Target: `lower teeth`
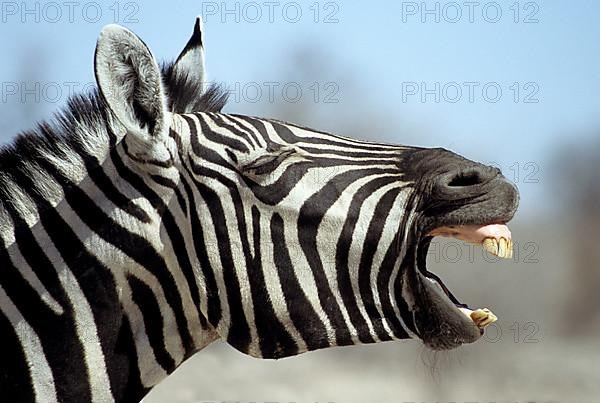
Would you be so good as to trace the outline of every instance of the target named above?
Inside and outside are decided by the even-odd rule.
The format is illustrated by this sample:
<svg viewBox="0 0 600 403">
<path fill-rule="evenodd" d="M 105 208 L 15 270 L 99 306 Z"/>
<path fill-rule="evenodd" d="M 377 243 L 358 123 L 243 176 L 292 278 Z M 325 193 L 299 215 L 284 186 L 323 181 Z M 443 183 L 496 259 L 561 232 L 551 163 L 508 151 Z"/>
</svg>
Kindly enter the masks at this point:
<svg viewBox="0 0 600 403">
<path fill-rule="evenodd" d="M 488 308 L 478 309 L 477 308 L 474 312 L 467 308 L 459 308 L 462 312 L 474 322 L 476 326 L 482 329 L 497 321 L 497 316 L 492 313 Z"/>
<path fill-rule="evenodd" d="M 497 321 L 497 317 L 487 308 L 479 309 L 472 312 L 470 316 L 474 323 L 480 328 L 484 328 Z"/>
</svg>

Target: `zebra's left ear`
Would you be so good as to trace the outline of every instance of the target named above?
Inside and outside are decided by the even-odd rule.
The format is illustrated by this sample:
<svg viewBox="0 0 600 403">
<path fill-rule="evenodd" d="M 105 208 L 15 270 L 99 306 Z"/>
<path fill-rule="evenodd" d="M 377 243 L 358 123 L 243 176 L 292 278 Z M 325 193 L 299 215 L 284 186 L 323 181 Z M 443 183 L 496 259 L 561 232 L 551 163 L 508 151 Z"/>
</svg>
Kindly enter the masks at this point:
<svg viewBox="0 0 600 403">
<path fill-rule="evenodd" d="M 170 115 L 167 113 L 166 100 L 162 86 L 162 80 L 159 68 L 149 49 L 141 39 L 125 28 L 114 24 L 104 26 L 99 37 L 95 53 L 95 73 L 100 92 L 117 118 L 126 127 L 128 136 L 133 134 L 139 142 L 141 149 L 136 150 L 138 154 L 149 153 L 154 153 L 156 150 L 142 149 L 167 139 Z"/>
<path fill-rule="evenodd" d="M 201 17 L 197 17 L 195 23 L 193 32 L 188 42 L 176 60 L 173 67 L 177 75 L 186 75 L 195 82 L 203 85 L 206 76 L 205 71 L 205 61 L 203 41 L 203 26 Z"/>
</svg>

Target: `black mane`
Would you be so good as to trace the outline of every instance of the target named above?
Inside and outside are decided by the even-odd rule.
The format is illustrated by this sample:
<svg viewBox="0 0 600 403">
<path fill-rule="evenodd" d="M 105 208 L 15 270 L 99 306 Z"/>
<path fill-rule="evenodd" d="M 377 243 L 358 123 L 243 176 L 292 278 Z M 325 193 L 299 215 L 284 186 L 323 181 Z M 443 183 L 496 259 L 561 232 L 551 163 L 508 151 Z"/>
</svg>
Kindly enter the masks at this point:
<svg viewBox="0 0 600 403">
<path fill-rule="evenodd" d="M 113 118 L 104 99 L 96 88 L 85 94 L 78 94 L 69 98 L 66 106 L 57 112 L 52 119 L 38 123 L 36 127 L 20 133 L 9 143 L 0 147 L 0 210 L 8 203 L 15 202 L 19 195 L 15 193 L 14 184 L 23 183 L 22 179 L 29 178 L 36 167 L 44 166 L 48 155 L 68 161 L 67 153 L 74 151 L 85 160 L 92 158 L 101 163 L 101 158 L 115 145 L 116 139 L 112 133 L 110 122 Z M 216 85 L 211 86 L 204 91 L 202 84 L 174 69 L 174 62 L 161 65 L 164 88 L 168 99 L 167 106 L 170 112 L 178 113 L 199 112 L 220 112 L 227 100 L 228 94 Z M 42 188 L 28 188 L 27 192 L 42 193 L 46 190 Z"/>
<path fill-rule="evenodd" d="M 203 84 L 190 78 L 189 75 L 180 73 L 174 69 L 174 62 L 163 64 L 162 69 L 163 82 L 168 98 L 168 107 L 169 111 L 177 113 L 196 112 L 220 112 L 227 102 L 228 94 L 220 87 L 215 84 L 212 85 L 203 92 Z"/>
</svg>

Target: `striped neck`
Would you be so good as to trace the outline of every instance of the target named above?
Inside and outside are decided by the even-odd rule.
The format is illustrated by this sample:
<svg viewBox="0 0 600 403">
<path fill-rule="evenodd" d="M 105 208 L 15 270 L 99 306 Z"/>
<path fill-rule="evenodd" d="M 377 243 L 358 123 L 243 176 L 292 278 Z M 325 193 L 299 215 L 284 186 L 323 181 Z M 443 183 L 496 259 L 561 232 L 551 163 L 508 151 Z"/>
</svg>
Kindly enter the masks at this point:
<svg viewBox="0 0 600 403">
<path fill-rule="evenodd" d="M 104 161 L 80 148 L 68 148 L 68 143 L 60 145 L 60 155 L 48 150 L 28 154 L 33 157 L 13 167 L 15 174 L 3 176 L 3 184 L 12 190 L 12 198 L 3 198 L 0 294 L 13 305 L 2 305 L 2 310 L 16 329 L 25 329 L 21 333 L 5 332 L 24 348 L 14 363 L 28 363 L 37 370 L 30 373 L 14 370 L 21 382 L 29 382 L 38 394 L 59 401 L 112 401 L 113 397 L 138 400 L 152 387 L 174 370 L 183 360 L 215 339 L 216 335 L 198 310 L 200 293 L 196 279 L 197 259 L 194 255 L 187 257 L 185 228 L 189 227 L 188 212 L 181 212 L 179 202 L 172 203 L 178 190 L 167 188 L 141 173 L 138 163 L 130 157 L 125 141 L 111 147 L 107 140 Z M 107 139 L 117 137 L 107 131 Z"/>
</svg>

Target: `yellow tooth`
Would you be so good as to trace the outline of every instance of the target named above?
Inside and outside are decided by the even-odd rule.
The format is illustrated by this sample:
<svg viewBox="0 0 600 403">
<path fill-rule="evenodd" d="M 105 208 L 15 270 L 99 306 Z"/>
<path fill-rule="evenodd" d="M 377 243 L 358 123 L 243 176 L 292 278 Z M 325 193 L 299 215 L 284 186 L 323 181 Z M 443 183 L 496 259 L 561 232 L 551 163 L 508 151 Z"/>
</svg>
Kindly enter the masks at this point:
<svg viewBox="0 0 600 403">
<path fill-rule="evenodd" d="M 513 255 L 513 243 L 511 239 L 500 238 L 500 247 L 499 256 L 504 258 L 507 259 L 512 259 Z M 504 243 L 504 249 L 501 248 Z"/>
<path fill-rule="evenodd" d="M 492 238 L 486 238 L 482 243 L 482 247 L 488 252 L 492 254 L 502 258 L 511 259 L 513 255 L 513 245 L 512 240 L 502 237 L 498 239 Z"/>
<path fill-rule="evenodd" d="M 472 312 L 470 316 L 474 323 L 480 328 L 484 328 L 495 322 L 498 318 L 487 308 L 479 309 Z"/>
<path fill-rule="evenodd" d="M 507 258 L 508 252 L 508 244 L 507 240 L 503 237 L 502 236 L 499 240 L 498 256 L 502 258 Z"/>
<path fill-rule="evenodd" d="M 482 245 L 485 250 L 494 255 L 498 255 L 498 243 L 496 239 L 492 238 L 487 238 L 483 241 Z"/>
</svg>

